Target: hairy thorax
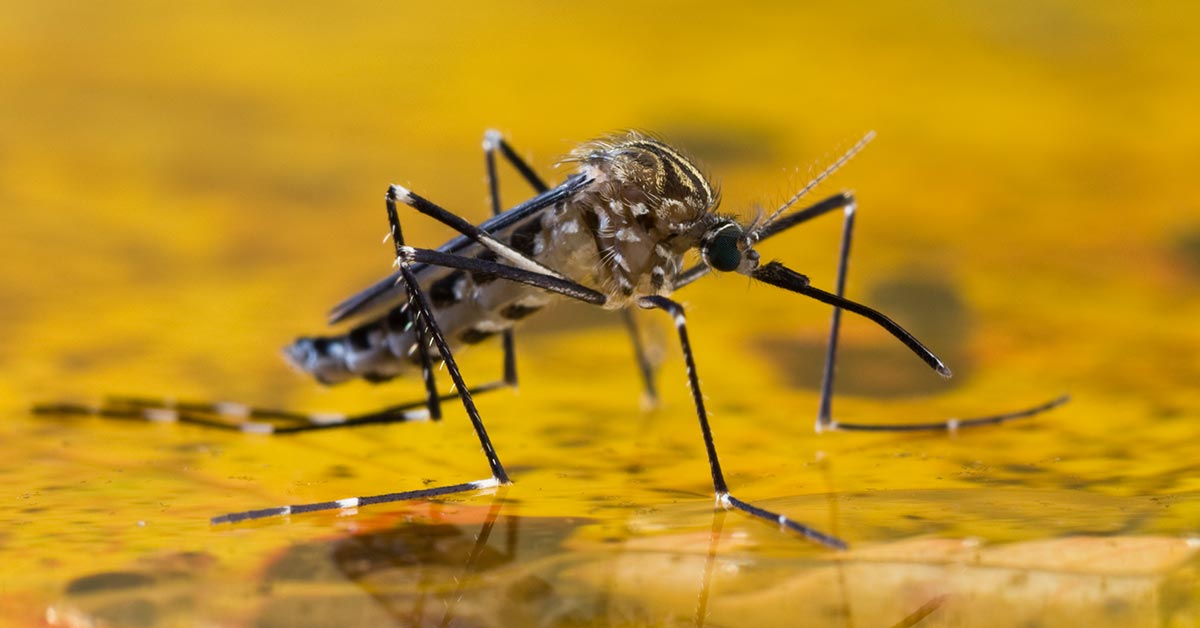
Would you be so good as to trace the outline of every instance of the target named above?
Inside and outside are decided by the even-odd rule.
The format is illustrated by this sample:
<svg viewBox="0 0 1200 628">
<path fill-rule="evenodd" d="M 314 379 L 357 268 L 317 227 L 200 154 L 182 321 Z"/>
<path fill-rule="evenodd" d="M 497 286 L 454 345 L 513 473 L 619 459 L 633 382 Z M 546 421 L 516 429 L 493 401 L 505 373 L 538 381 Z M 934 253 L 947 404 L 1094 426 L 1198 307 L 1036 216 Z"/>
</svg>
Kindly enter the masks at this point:
<svg viewBox="0 0 1200 628">
<path fill-rule="evenodd" d="M 611 296 L 610 307 L 621 307 L 637 296 L 671 293 L 686 251 L 695 248 L 701 235 L 716 217 L 713 212 L 720 199 L 710 183 L 691 160 L 659 141 L 633 132 L 618 137 L 589 143 L 574 151 L 567 161 L 578 163 L 580 172 L 593 181 L 586 189 L 563 203 L 542 221 L 543 236 L 553 245 L 544 247 L 536 257 L 551 268 Z"/>
</svg>

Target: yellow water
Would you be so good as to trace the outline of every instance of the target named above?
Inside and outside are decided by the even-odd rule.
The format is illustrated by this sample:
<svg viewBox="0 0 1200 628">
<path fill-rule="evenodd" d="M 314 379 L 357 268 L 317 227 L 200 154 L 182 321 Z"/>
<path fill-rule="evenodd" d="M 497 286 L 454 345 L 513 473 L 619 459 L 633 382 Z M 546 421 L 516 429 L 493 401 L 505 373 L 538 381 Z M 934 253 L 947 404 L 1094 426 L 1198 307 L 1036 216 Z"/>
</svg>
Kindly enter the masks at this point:
<svg viewBox="0 0 1200 628">
<path fill-rule="evenodd" d="M 1197 625 L 1200 613 L 1195 536 L 1200 532 L 1200 246 L 1198 12 L 1189 3 L 962 3 L 932 0 L 841 6 L 605 2 L 580 6 L 505 3 L 410 6 L 375 3 L 6 3 L 0 23 L 0 192 L 4 256 L 0 274 L 0 478 L 0 617 L 10 625 L 795 625 Z M 813 434 L 827 307 L 735 277 L 709 278 L 682 292 L 722 461 L 735 494 L 847 539 L 851 552 L 833 553 L 736 513 L 714 514 L 703 449 L 670 327 L 651 312 L 641 316 L 660 339 L 662 406 L 646 413 L 625 335 L 616 317 L 568 305 L 534 319 L 517 335 L 522 387 L 478 398 L 513 485 L 495 493 L 213 528 L 207 518 L 225 512 L 481 479 L 488 471 L 463 413 L 450 405 L 446 421 L 271 439 L 187 427 L 32 417 L 27 410 L 37 400 L 97 401 L 109 392 L 234 400 L 299 409 L 362 411 L 421 395 L 418 382 L 323 389 L 284 368 L 277 349 L 296 335 L 321 332 L 327 308 L 389 271 L 382 194 L 390 182 L 405 185 L 474 220 L 487 216 L 480 137 L 499 127 L 544 175 L 573 144 L 621 128 L 653 129 L 694 154 L 721 180 L 726 212 L 774 207 L 869 128 L 880 138 L 816 194 L 853 188 L 861 202 L 848 295 L 887 311 L 945 358 L 957 375 L 943 382 L 884 333 L 860 319 L 847 318 L 836 412 L 844 421 L 917 421 L 1011 410 L 1070 392 L 1072 403 L 1033 421 L 955 435 Z M 833 216 L 767 243 L 761 250 L 830 287 L 840 221 Z M 500 372 L 499 349 L 484 344 L 461 355 L 468 382 L 490 381 Z M 436 246 L 448 233 L 406 216 L 409 240 Z M 515 204 L 528 191 L 506 174 L 505 201 Z"/>
</svg>

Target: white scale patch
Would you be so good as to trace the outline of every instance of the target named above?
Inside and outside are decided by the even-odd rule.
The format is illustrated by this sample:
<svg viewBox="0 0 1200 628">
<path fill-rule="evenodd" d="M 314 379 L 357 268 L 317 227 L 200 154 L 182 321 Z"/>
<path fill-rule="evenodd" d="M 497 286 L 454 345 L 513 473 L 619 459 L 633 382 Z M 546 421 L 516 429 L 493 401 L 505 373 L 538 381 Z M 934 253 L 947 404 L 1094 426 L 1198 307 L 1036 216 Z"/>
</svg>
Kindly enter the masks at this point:
<svg viewBox="0 0 1200 628">
<path fill-rule="evenodd" d="M 486 130 L 482 144 L 484 152 L 491 152 L 499 147 L 502 137 L 501 133 L 496 130 Z"/>
<path fill-rule="evenodd" d="M 473 324 L 472 328 L 478 331 L 492 333 L 505 331 L 513 326 L 508 322 L 500 322 L 490 319 L 483 319 Z"/>
<path fill-rule="evenodd" d="M 230 418 L 239 418 L 243 419 L 249 417 L 251 412 L 249 406 L 241 403 L 231 402 L 219 402 L 213 405 L 216 413 Z"/>
<path fill-rule="evenodd" d="M 513 303 L 514 305 L 527 308 L 543 307 L 549 303 L 549 299 L 543 294 L 539 293 L 525 296 Z"/>
<path fill-rule="evenodd" d="M 411 201 L 411 193 L 408 189 L 398 185 L 393 184 L 391 187 L 393 195 L 398 202 L 407 203 Z"/>
<path fill-rule="evenodd" d="M 630 267 L 628 263 L 625 259 L 623 255 L 618 252 L 612 248 L 610 256 L 611 260 L 628 273 L 630 271 Z"/>
<path fill-rule="evenodd" d="M 602 235 L 608 232 L 610 228 L 609 223 L 610 222 L 608 214 L 601 211 L 595 212 L 597 218 L 597 232 Z"/>
<path fill-rule="evenodd" d="M 176 410 L 164 408 L 148 408 L 143 411 L 143 415 L 148 421 L 155 422 L 177 422 L 179 418 L 179 414 Z"/>
<path fill-rule="evenodd" d="M 387 340 L 387 345 L 388 349 L 393 356 L 401 357 L 406 355 L 404 343 L 412 341 L 403 333 L 389 333 Z"/>
</svg>

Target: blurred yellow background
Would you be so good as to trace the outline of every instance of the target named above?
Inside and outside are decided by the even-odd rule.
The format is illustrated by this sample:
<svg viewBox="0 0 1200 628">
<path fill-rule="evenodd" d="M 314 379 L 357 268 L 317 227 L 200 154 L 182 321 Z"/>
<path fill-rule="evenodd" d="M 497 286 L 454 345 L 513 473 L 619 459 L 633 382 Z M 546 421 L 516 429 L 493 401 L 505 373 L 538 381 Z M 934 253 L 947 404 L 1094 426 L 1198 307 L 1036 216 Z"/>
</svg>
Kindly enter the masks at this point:
<svg viewBox="0 0 1200 628">
<path fill-rule="evenodd" d="M 0 281 L 0 466 L 7 506 L 0 517 L 0 623 L 107 621 L 117 625 L 437 623 L 451 598 L 454 621 L 475 624 L 784 624 L 889 625 L 936 599 L 924 625 L 1011 625 L 1085 618 L 1095 626 L 1197 622 L 1197 561 L 1185 541 L 1200 522 L 1200 325 L 1200 133 L 1199 12 L 1191 3 L 922 1 L 858 4 L 732 3 L 4 3 L 0 25 L 0 198 L 4 219 Z M 481 563 L 435 543 L 430 555 L 395 549 L 452 537 L 468 548 L 486 526 L 491 497 L 365 509 L 354 517 L 319 516 L 217 529 L 206 518 L 228 511 L 400 490 L 482 478 L 487 468 L 462 413 L 453 407 L 442 424 L 379 427 L 274 440 L 186 428 L 30 417 L 32 402 L 127 393 L 241 401 L 300 409 L 366 410 L 420 395 L 418 382 L 324 390 L 284 367 L 277 350 L 296 335 L 319 333 L 329 307 L 390 270 L 382 197 L 388 183 L 403 184 L 474 221 L 488 215 L 480 141 L 485 128 L 500 129 L 546 178 L 562 179 L 554 161 L 578 143 L 621 128 L 654 130 L 697 157 L 722 185 L 724 210 L 746 216 L 778 204 L 871 128 L 879 139 L 813 196 L 852 188 L 861 202 L 848 294 L 893 315 L 947 360 L 957 377 L 944 383 L 874 325 L 848 317 L 836 412 L 844 421 L 921 421 L 1015 409 L 1070 392 L 1072 404 L 1031 422 L 951 436 L 812 434 L 828 308 L 736 277 L 709 278 L 683 291 L 719 450 L 735 493 L 843 537 L 862 554 L 842 559 L 745 517 L 729 515 L 710 560 L 711 486 L 677 348 L 652 312 L 641 318 L 660 331 L 662 407 L 645 414 L 630 351 L 616 317 L 566 305 L 534 320 L 517 335 L 522 389 L 480 397 L 480 408 L 514 480 Z M 831 287 L 840 220 L 832 216 L 763 245 L 762 251 Z M 392 538 L 383 580 L 351 577 L 333 547 L 399 526 L 413 535 Z M 500 371 L 499 349 L 483 344 L 461 356 L 468 382 L 491 381 Z M 971 563 L 940 545 L 965 539 L 1006 554 Z M 449 233 L 406 215 L 408 240 L 433 247 Z M 510 206 L 529 192 L 508 172 L 503 193 Z M 1160 557 L 1132 572 L 1130 555 Z"/>
</svg>

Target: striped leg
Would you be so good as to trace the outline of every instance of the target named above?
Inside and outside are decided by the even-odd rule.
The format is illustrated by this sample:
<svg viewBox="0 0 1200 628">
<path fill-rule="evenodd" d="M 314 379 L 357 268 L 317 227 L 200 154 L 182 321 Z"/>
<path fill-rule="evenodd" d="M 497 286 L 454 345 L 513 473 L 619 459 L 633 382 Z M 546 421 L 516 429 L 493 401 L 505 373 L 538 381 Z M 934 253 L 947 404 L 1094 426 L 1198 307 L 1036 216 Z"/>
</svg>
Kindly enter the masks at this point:
<svg viewBox="0 0 1200 628">
<path fill-rule="evenodd" d="M 210 428 L 255 433 L 288 434 L 344 427 L 413 421 L 441 418 L 440 402 L 456 397 L 456 393 L 438 394 L 428 345 L 430 341 L 423 326 L 416 326 L 418 358 L 421 365 L 426 394 L 424 401 L 404 403 L 360 414 L 323 412 L 319 413 L 304 413 L 281 409 L 258 407 L 237 402 L 179 401 L 174 399 L 119 396 L 108 397 L 101 405 L 69 403 L 47 403 L 35 405 L 32 410 L 35 414 L 66 416 L 95 416 L 104 418 L 158 422 L 178 422 Z M 495 173 L 494 154 L 497 149 L 538 191 L 545 190 L 546 185 L 503 139 L 493 132 L 484 139 L 494 214 L 499 211 L 498 180 Z M 503 381 L 479 386 L 470 391 L 473 395 L 516 385 L 515 357 L 511 337 L 505 339 L 505 375 Z M 387 202 L 394 205 L 395 198 L 389 195 Z"/>
<path fill-rule="evenodd" d="M 399 188 L 394 186 L 389 190 L 387 207 L 401 280 L 408 294 L 410 306 L 414 308 L 414 324 L 423 325 L 442 359 L 483 449 L 492 474 L 491 478 L 466 483 L 379 495 L 356 497 L 309 504 L 291 505 L 226 514 L 211 519 L 214 524 L 236 522 L 302 513 L 355 508 L 366 505 L 423 499 L 502 486 L 512 483 L 499 459 L 466 383 L 420 285 L 410 267 L 415 264 L 429 264 L 472 271 L 487 272 L 501 278 L 524 283 L 601 306 L 607 301 L 604 295 L 564 279 L 476 258 L 423 249 L 416 249 L 404 245 L 395 200 L 415 198 L 410 193 L 398 194 Z"/>
<path fill-rule="evenodd" d="M 562 279 L 561 275 L 509 247 L 478 227 L 433 202 L 402 187 L 393 185 L 388 192 L 389 198 L 406 204 L 419 212 L 437 220 L 488 248 L 492 253 L 517 267 Z M 498 206 L 498 186 L 495 182 L 493 150 L 499 149 L 504 156 L 526 179 L 536 189 L 545 190 L 545 184 L 496 132 L 489 132 L 484 141 L 485 151 L 488 156 L 487 163 L 494 207 Z M 645 393 L 651 402 L 656 402 L 657 395 L 653 379 L 653 366 L 645 352 L 633 317 L 627 317 L 625 322 L 633 343 L 636 361 L 642 376 Z M 509 350 L 512 341 L 505 339 L 505 382 L 511 385 L 515 384 L 515 353 Z M 564 184 L 564 188 L 571 184 Z"/>
<path fill-rule="evenodd" d="M 837 348 L 841 324 L 842 308 L 835 306 L 832 311 L 829 336 L 825 358 L 818 414 L 815 427 L 817 432 L 837 430 L 850 431 L 953 431 L 963 428 L 990 425 L 1035 416 L 1065 403 L 1069 400 L 1069 396 L 1062 396 L 1035 406 L 1009 412 L 965 419 L 951 419 L 933 422 L 902 424 L 869 424 L 840 422 L 833 419 L 832 407 Z M 845 289 L 856 211 L 856 201 L 851 193 L 840 193 L 825 199 L 811 206 L 780 218 L 761 231 L 759 239 L 766 239 L 819 216 L 841 209 L 844 215 L 834 294 L 839 298 L 844 298 Z"/>
<path fill-rule="evenodd" d="M 1015 411 L 965 419 L 953 419 L 924 423 L 896 424 L 867 424 L 838 422 L 833 419 L 832 407 L 837 347 L 843 308 L 833 307 L 825 359 L 818 416 L 815 427 L 817 432 L 836 430 L 853 431 L 955 431 L 962 428 L 990 425 L 1034 416 L 1065 403 L 1070 398 L 1063 396 L 1039 405 Z M 804 220 L 841 207 L 844 215 L 835 286 L 836 297 L 844 298 L 845 289 L 856 210 L 856 202 L 851 194 L 847 193 L 833 198 L 840 202 L 826 204 L 819 213 L 810 211 Z M 802 220 L 793 222 L 783 227 L 799 224 Z"/>
<path fill-rule="evenodd" d="M 700 386 L 694 358 L 687 332 L 684 308 L 679 304 L 662 296 L 650 296 L 639 299 L 639 306 L 649 309 L 660 309 L 671 315 L 677 329 L 686 367 L 689 385 L 697 413 L 709 463 L 717 504 L 726 509 L 736 509 L 753 516 L 778 525 L 783 528 L 799 534 L 809 540 L 833 549 L 847 549 L 847 544 L 839 538 L 826 534 L 808 526 L 791 520 L 784 515 L 772 512 L 736 498 L 731 494 L 720 466 Z"/>
<path fill-rule="evenodd" d="M 179 423 L 215 429 L 261 434 L 290 434 L 339 428 L 429 420 L 428 398 L 358 414 L 332 413 L 307 413 L 252 406 L 236 402 L 195 401 L 127 396 L 109 396 L 98 406 L 70 403 L 47 403 L 34 405 L 32 410 L 35 414 L 58 416 L 93 416 L 102 418 L 163 423 Z M 501 388 L 503 384 L 495 383 L 490 385 L 477 387 L 471 392 L 476 395 Z M 457 399 L 457 394 L 452 392 L 439 395 L 438 401 Z"/>
<path fill-rule="evenodd" d="M 389 193 L 387 206 L 392 238 L 395 244 L 401 278 L 407 291 L 410 305 L 414 308 L 413 322 L 424 327 L 436 347 L 471 422 L 487 459 L 492 476 L 487 479 L 460 484 L 308 504 L 286 506 L 225 514 L 211 519 L 214 524 L 235 522 L 301 513 L 354 508 L 365 505 L 422 499 L 497 487 L 511 482 L 498 457 L 471 395 L 446 340 L 433 315 L 427 299 L 411 269 L 412 258 L 404 253 L 411 249 L 404 245 L 393 195 Z"/>
<path fill-rule="evenodd" d="M 495 163 L 495 154 L 498 150 L 508 162 L 537 193 L 543 193 L 549 190 L 549 186 L 536 173 L 516 152 L 497 130 L 488 130 L 485 134 L 483 145 L 485 152 L 493 216 L 502 212 Z M 647 404 L 652 407 L 657 404 L 658 397 L 654 379 L 654 365 L 647 355 L 638 328 L 636 319 L 630 310 L 622 309 L 622 318 L 633 347 L 635 358 L 642 381 Z M 517 384 L 513 330 L 504 330 L 502 339 L 504 352 L 504 382 L 514 388 Z"/>
<path fill-rule="evenodd" d="M 607 300 L 605 295 L 560 277 L 471 257 L 403 246 L 393 205 L 389 205 L 389 215 L 393 225 L 393 237 L 397 243 L 397 259 L 411 295 L 410 302 L 418 304 L 423 315 L 430 323 L 430 331 L 457 387 L 465 391 L 460 374 L 441 333 L 431 316 L 423 294 L 409 270 L 410 265 L 419 263 L 493 274 L 501 278 L 524 283 L 595 305 L 604 305 Z M 672 315 L 677 328 L 687 368 L 689 383 L 705 443 L 718 504 L 727 509 L 735 509 L 779 525 L 821 545 L 836 549 L 844 549 L 848 546 L 842 540 L 734 497 L 730 492 L 720 467 L 700 388 L 682 306 L 664 297 L 650 296 L 639 299 L 639 306 L 649 309 L 661 309 Z M 499 476 L 503 473 L 477 411 L 467 394 L 462 399 L 486 453 L 496 479 L 508 484 L 507 476 Z M 388 194 L 411 205 L 421 207 L 424 214 L 454 218 L 453 214 L 406 190 L 393 185 Z M 340 501 L 302 507 L 307 511 L 337 507 L 354 507 L 377 497 L 347 500 L 352 506 L 340 506 Z M 462 492 L 478 488 L 479 482 L 427 490 L 436 491 Z M 410 493 L 393 494 L 404 497 L 381 496 L 390 501 L 422 498 L 421 490 Z M 262 516 L 295 512 L 294 507 L 288 509 L 271 509 Z M 507 251 L 497 242 L 495 250 L 503 256 Z"/>
<path fill-rule="evenodd" d="M 402 202 L 477 241 L 513 266 L 436 251 L 404 247 L 394 203 L 388 204 L 393 239 L 397 247 L 397 258 L 404 280 L 409 287 L 411 302 L 419 303 L 424 311 L 428 311 L 424 297 L 409 270 L 409 264 L 420 263 L 490 273 L 512 281 L 518 281 L 596 305 L 602 305 L 608 300 L 604 295 L 571 281 L 516 251 L 461 218 L 430 201 L 402 187 L 393 185 L 388 190 L 388 199 Z M 773 522 L 814 542 L 831 548 L 842 549 L 848 547 L 844 541 L 734 497 L 730 492 L 721 470 L 700 389 L 682 306 L 664 297 L 650 296 L 639 299 L 639 306 L 649 309 L 661 309 L 672 315 L 677 328 L 687 367 L 689 382 L 705 443 L 718 504 L 727 509 L 736 509 L 756 517 Z M 473 404 L 468 404 L 470 397 L 466 395 L 463 400 L 495 473 L 499 465 Z M 433 318 L 427 315 L 432 335 L 439 344 L 439 352 L 447 358 L 447 367 L 458 386 L 464 389 L 456 366 L 452 367 L 452 359 Z"/>
<path fill-rule="evenodd" d="M 498 150 L 512 167 L 517 170 L 535 191 L 541 193 L 548 191 L 549 187 L 511 147 L 497 130 L 488 130 L 485 134 L 483 145 L 491 206 L 493 216 L 498 215 L 503 211 L 500 196 L 495 154 Z M 502 331 L 503 367 L 503 382 L 508 386 L 515 388 L 518 384 L 518 376 L 516 368 L 515 340 L 512 328 Z"/>
</svg>

